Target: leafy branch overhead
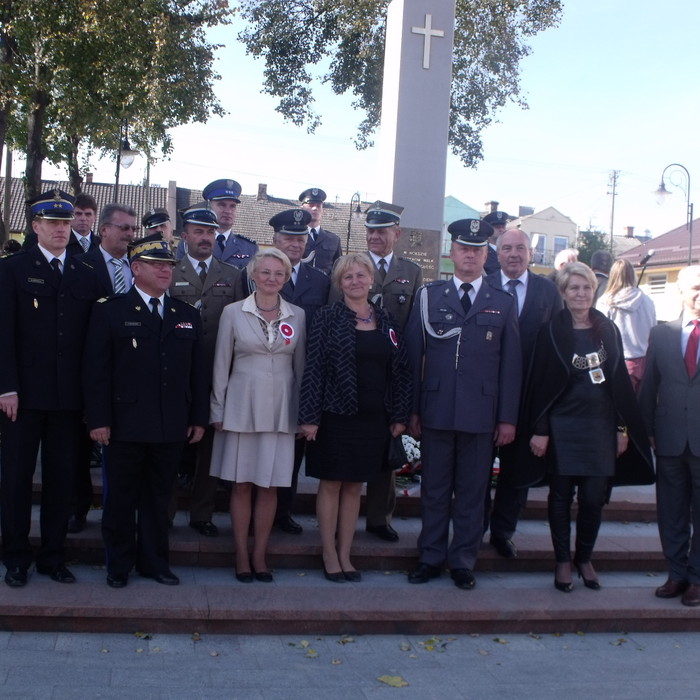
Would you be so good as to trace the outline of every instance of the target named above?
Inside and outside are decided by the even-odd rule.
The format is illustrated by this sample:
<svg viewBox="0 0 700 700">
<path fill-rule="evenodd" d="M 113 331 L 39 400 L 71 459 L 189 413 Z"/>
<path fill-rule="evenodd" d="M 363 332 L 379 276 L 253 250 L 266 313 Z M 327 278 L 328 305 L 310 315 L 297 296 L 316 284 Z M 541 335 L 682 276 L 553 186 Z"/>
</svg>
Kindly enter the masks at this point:
<svg viewBox="0 0 700 700">
<path fill-rule="evenodd" d="M 238 4 L 247 26 L 239 35 L 248 53 L 265 61 L 263 92 L 279 98 L 277 109 L 286 119 L 312 132 L 321 124 L 321 115 L 317 112 L 312 88 L 314 83 L 327 83 L 336 94 L 350 93 L 354 97 L 353 106 L 366 114 L 359 124 L 355 144 L 361 149 L 373 145 L 372 136 L 380 122 L 385 25 L 388 0 L 242 0 Z M 457 0 L 450 130 L 451 149 L 468 166 L 473 167 L 483 158 L 481 133 L 493 120 L 497 111 L 510 101 L 527 108 L 520 89 L 520 61 L 532 51 L 525 41 L 539 32 L 558 24 L 562 10 L 562 0 Z"/>
</svg>

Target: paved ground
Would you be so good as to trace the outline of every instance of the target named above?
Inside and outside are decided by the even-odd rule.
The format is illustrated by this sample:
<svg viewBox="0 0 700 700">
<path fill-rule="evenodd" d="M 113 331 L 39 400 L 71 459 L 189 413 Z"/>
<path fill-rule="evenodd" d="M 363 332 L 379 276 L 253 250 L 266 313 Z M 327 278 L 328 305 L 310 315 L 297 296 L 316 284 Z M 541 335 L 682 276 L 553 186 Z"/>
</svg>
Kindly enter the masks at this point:
<svg viewBox="0 0 700 700">
<path fill-rule="evenodd" d="M 11 699 L 81 698 L 200 699 L 362 700 L 372 698 L 395 698 L 416 700 L 472 698 L 482 700 L 529 698 L 533 700 L 653 698 L 696 699 L 700 696 L 700 672 L 697 661 L 700 650 L 700 634 L 608 634 L 444 636 L 439 638 L 387 636 L 331 637 L 239 636 L 154 635 L 150 638 L 111 634 L 0 633 L 0 698 Z M 394 681 L 403 687 L 389 686 Z"/>
</svg>

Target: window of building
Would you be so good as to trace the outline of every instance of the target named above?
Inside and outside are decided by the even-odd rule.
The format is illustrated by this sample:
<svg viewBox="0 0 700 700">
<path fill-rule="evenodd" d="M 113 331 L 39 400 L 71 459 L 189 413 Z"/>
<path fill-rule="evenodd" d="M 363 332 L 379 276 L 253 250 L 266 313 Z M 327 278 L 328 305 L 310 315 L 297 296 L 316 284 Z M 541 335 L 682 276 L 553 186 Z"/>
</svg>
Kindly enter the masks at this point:
<svg viewBox="0 0 700 700">
<path fill-rule="evenodd" d="M 651 294 L 661 295 L 665 293 L 667 281 L 668 281 L 666 273 L 659 273 L 655 274 L 649 274 L 647 278 L 647 283 L 650 295 Z"/>
</svg>

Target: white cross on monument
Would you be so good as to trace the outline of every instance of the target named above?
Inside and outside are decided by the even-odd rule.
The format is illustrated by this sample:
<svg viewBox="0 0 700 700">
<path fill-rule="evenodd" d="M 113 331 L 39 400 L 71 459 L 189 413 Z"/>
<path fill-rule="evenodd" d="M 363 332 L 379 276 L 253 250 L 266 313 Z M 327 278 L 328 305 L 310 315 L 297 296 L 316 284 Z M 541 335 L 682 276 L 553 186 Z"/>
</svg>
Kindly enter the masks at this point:
<svg viewBox="0 0 700 700">
<path fill-rule="evenodd" d="M 431 37 L 444 37 L 446 33 L 442 30 L 432 29 L 432 14 L 425 14 L 425 27 L 419 27 L 415 26 L 410 30 L 415 34 L 420 34 L 424 35 L 423 61 L 422 65 L 424 69 L 430 69 L 430 59 Z"/>
</svg>

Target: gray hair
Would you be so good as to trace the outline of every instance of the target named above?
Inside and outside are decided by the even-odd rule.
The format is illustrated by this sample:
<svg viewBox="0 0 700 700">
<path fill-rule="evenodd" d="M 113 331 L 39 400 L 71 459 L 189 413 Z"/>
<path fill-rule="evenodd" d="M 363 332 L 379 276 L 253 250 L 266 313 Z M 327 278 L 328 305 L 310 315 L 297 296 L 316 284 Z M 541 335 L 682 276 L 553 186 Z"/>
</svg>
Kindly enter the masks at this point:
<svg viewBox="0 0 700 700">
<path fill-rule="evenodd" d="M 100 227 L 105 224 L 111 223 L 114 213 L 121 212 L 133 217 L 136 218 L 136 212 L 132 207 L 117 203 L 109 203 L 103 207 L 100 215 L 99 226 Z"/>
</svg>

